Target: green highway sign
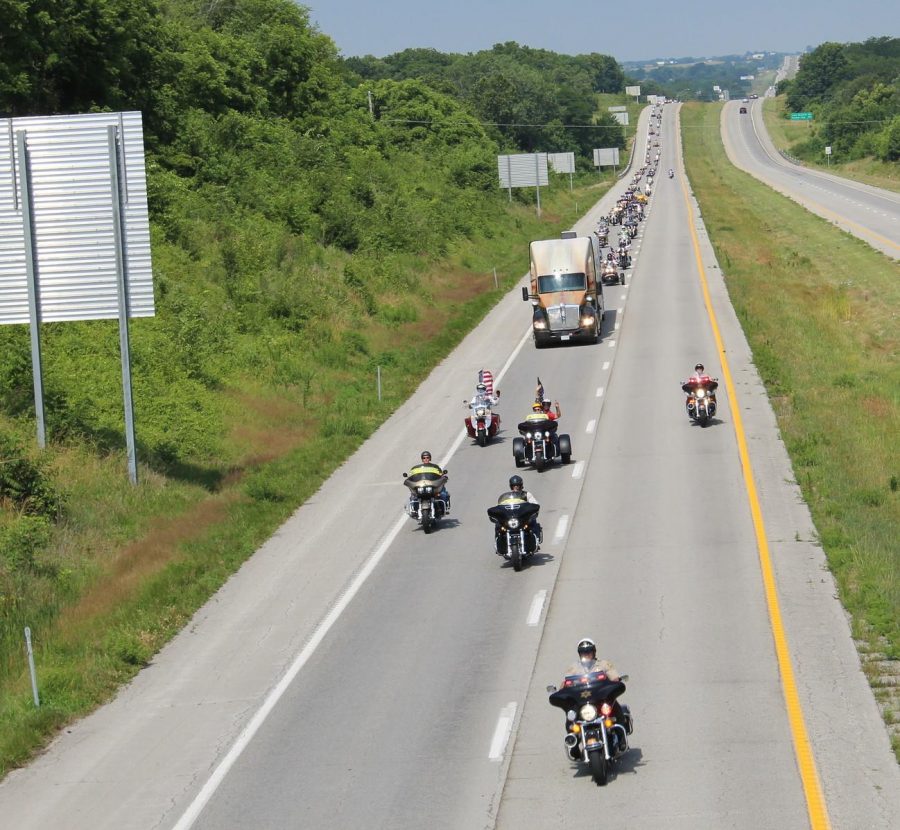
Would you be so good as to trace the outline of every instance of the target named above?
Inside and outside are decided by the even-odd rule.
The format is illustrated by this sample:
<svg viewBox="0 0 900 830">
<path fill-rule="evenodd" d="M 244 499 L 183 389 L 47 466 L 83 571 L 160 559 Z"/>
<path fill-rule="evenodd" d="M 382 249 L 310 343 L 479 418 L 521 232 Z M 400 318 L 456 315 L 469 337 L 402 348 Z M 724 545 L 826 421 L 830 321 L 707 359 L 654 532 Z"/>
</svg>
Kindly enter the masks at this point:
<svg viewBox="0 0 900 830">
<path fill-rule="evenodd" d="M 790 114 L 790 120 L 812 120 L 814 115 L 810 112 L 795 112 Z"/>
</svg>

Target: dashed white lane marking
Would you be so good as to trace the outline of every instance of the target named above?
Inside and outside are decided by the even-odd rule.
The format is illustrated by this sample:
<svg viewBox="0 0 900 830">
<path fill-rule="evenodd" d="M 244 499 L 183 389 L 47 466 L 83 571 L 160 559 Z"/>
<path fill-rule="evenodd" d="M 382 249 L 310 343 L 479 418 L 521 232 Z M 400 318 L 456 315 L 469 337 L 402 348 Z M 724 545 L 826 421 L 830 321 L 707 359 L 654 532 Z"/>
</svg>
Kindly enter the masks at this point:
<svg viewBox="0 0 900 830">
<path fill-rule="evenodd" d="M 616 341 L 615 340 L 612 340 L 608 341 L 608 346 L 611 348 L 615 347 L 616 343 Z"/>
<path fill-rule="evenodd" d="M 547 593 L 544 588 L 536 593 L 530 607 L 526 622 L 528 626 L 536 626 L 540 619 Z"/>
<path fill-rule="evenodd" d="M 501 760 L 512 730 L 513 725 L 518 704 L 514 701 L 508 704 L 501 711 L 493 736 L 489 753 L 489 760 L 493 761 L 497 761 Z"/>
<path fill-rule="evenodd" d="M 625 300 L 627 295 L 626 294 L 622 294 L 620 298 L 621 300 Z"/>
<path fill-rule="evenodd" d="M 607 361 L 603 363 L 602 370 L 605 371 L 609 369 L 610 367 L 610 363 L 611 362 Z"/>
<path fill-rule="evenodd" d="M 614 331 L 618 331 L 620 327 L 620 322 L 618 319 L 614 325 Z"/>
<path fill-rule="evenodd" d="M 554 535 L 554 541 L 560 541 L 565 536 L 567 529 L 569 518 L 568 514 L 564 514 L 559 520 Z"/>
<path fill-rule="evenodd" d="M 596 427 L 597 422 L 596 419 L 591 419 L 586 426 L 586 433 L 589 434 L 593 433 Z"/>
<path fill-rule="evenodd" d="M 598 387 L 596 393 L 596 397 L 601 397 L 604 393 L 604 388 L 602 387 Z M 391 482 L 394 483 L 396 482 Z"/>
<path fill-rule="evenodd" d="M 572 475 L 572 479 L 579 479 L 583 473 L 584 465 L 584 461 L 577 461 L 573 468 Z"/>
</svg>

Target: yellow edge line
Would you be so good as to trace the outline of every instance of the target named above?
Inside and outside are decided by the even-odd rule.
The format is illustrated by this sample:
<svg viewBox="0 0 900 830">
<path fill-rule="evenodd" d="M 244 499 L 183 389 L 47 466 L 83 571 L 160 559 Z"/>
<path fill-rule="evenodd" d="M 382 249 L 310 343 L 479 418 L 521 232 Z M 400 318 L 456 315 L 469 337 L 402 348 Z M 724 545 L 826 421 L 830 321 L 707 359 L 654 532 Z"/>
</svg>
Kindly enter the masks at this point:
<svg viewBox="0 0 900 830">
<path fill-rule="evenodd" d="M 717 320 L 712 304 L 684 172 L 680 178 L 688 216 L 688 221 L 705 304 L 722 367 L 753 524 L 755 532 L 766 600 L 795 754 L 806 800 L 810 825 L 813 830 L 828 830 L 831 826 L 803 716 L 779 605 L 767 537 L 733 381 Z M 677 135 L 678 149 L 681 156 L 681 127 L 679 114 Z"/>
</svg>

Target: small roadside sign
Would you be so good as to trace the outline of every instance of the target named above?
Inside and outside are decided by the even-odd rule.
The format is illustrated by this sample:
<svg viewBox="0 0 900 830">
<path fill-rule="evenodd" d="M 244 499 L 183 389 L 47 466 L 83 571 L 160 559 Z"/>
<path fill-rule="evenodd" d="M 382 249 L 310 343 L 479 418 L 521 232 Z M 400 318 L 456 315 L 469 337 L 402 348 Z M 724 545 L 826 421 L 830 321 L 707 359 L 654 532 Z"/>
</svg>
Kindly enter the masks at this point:
<svg viewBox="0 0 900 830">
<path fill-rule="evenodd" d="M 796 112 L 790 114 L 790 120 L 812 120 L 814 115 L 810 112 Z"/>
</svg>

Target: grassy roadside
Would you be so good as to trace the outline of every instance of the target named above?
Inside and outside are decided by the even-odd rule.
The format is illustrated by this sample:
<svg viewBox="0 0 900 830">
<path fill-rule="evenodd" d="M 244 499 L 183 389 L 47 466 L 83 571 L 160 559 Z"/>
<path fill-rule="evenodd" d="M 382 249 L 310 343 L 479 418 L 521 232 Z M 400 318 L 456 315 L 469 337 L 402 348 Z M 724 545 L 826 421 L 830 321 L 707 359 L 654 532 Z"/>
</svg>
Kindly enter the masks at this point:
<svg viewBox="0 0 900 830">
<path fill-rule="evenodd" d="M 718 260 L 727 275 L 728 292 L 752 349 L 754 361 L 768 391 L 797 478 L 810 509 L 831 570 L 835 574 L 842 601 L 851 614 L 854 635 L 900 759 L 900 547 L 900 379 L 900 332 L 896 323 L 900 307 L 900 265 L 729 165 L 720 139 L 720 105 L 685 105 L 681 112 L 686 167 Z"/>
<path fill-rule="evenodd" d="M 443 263 L 427 268 L 420 297 L 378 297 L 379 304 L 395 303 L 395 313 L 366 319 L 364 338 L 353 324 L 322 328 L 319 333 L 335 345 L 312 376 L 296 369 L 278 342 L 259 355 L 259 374 L 217 392 L 226 452 L 202 469 L 171 470 L 165 475 L 141 464 L 139 487 L 128 486 L 123 454 L 71 442 L 54 443 L 35 463 L 66 484 L 66 514 L 50 538 L 30 547 L 29 582 L 0 583 L 0 604 L 15 623 L 0 628 L 0 775 L 25 762 L 65 725 L 112 697 L 120 685 L 133 677 L 261 543 L 407 398 L 409 392 L 480 320 L 527 269 L 527 241 L 559 234 L 611 186 L 612 176 L 579 175 L 570 194 L 568 177 L 554 176 L 542 195 L 543 217 L 538 220 L 532 205 L 497 199 L 497 226 L 489 238 L 479 237 L 457 245 Z M 42 706 L 34 708 L 22 641 L 22 625 L 33 628 Z M 375 366 L 382 366 L 383 401 L 376 401 Z M 0 416 L 9 430 L 25 427 Z M 495 290 L 492 270 L 496 267 L 501 286 Z M 116 332 L 110 327 L 110 348 L 114 348 Z"/>
<path fill-rule="evenodd" d="M 833 158 L 830 166 L 823 157 L 821 163 L 802 158 L 801 163 L 812 168 L 823 170 L 856 181 L 900 193 L 900 164 L 879 161 L 873 158 L 868 158 L 845 162 Z M 784 96 L 762 99 L 762 110 L 765 125 L 776 148 L 794 156 L 793 148 L 806 141 L 817 127 L 814 121 L 791 121 L 784 118 L 785 110 L 785 100 Z"/>
</svg>

